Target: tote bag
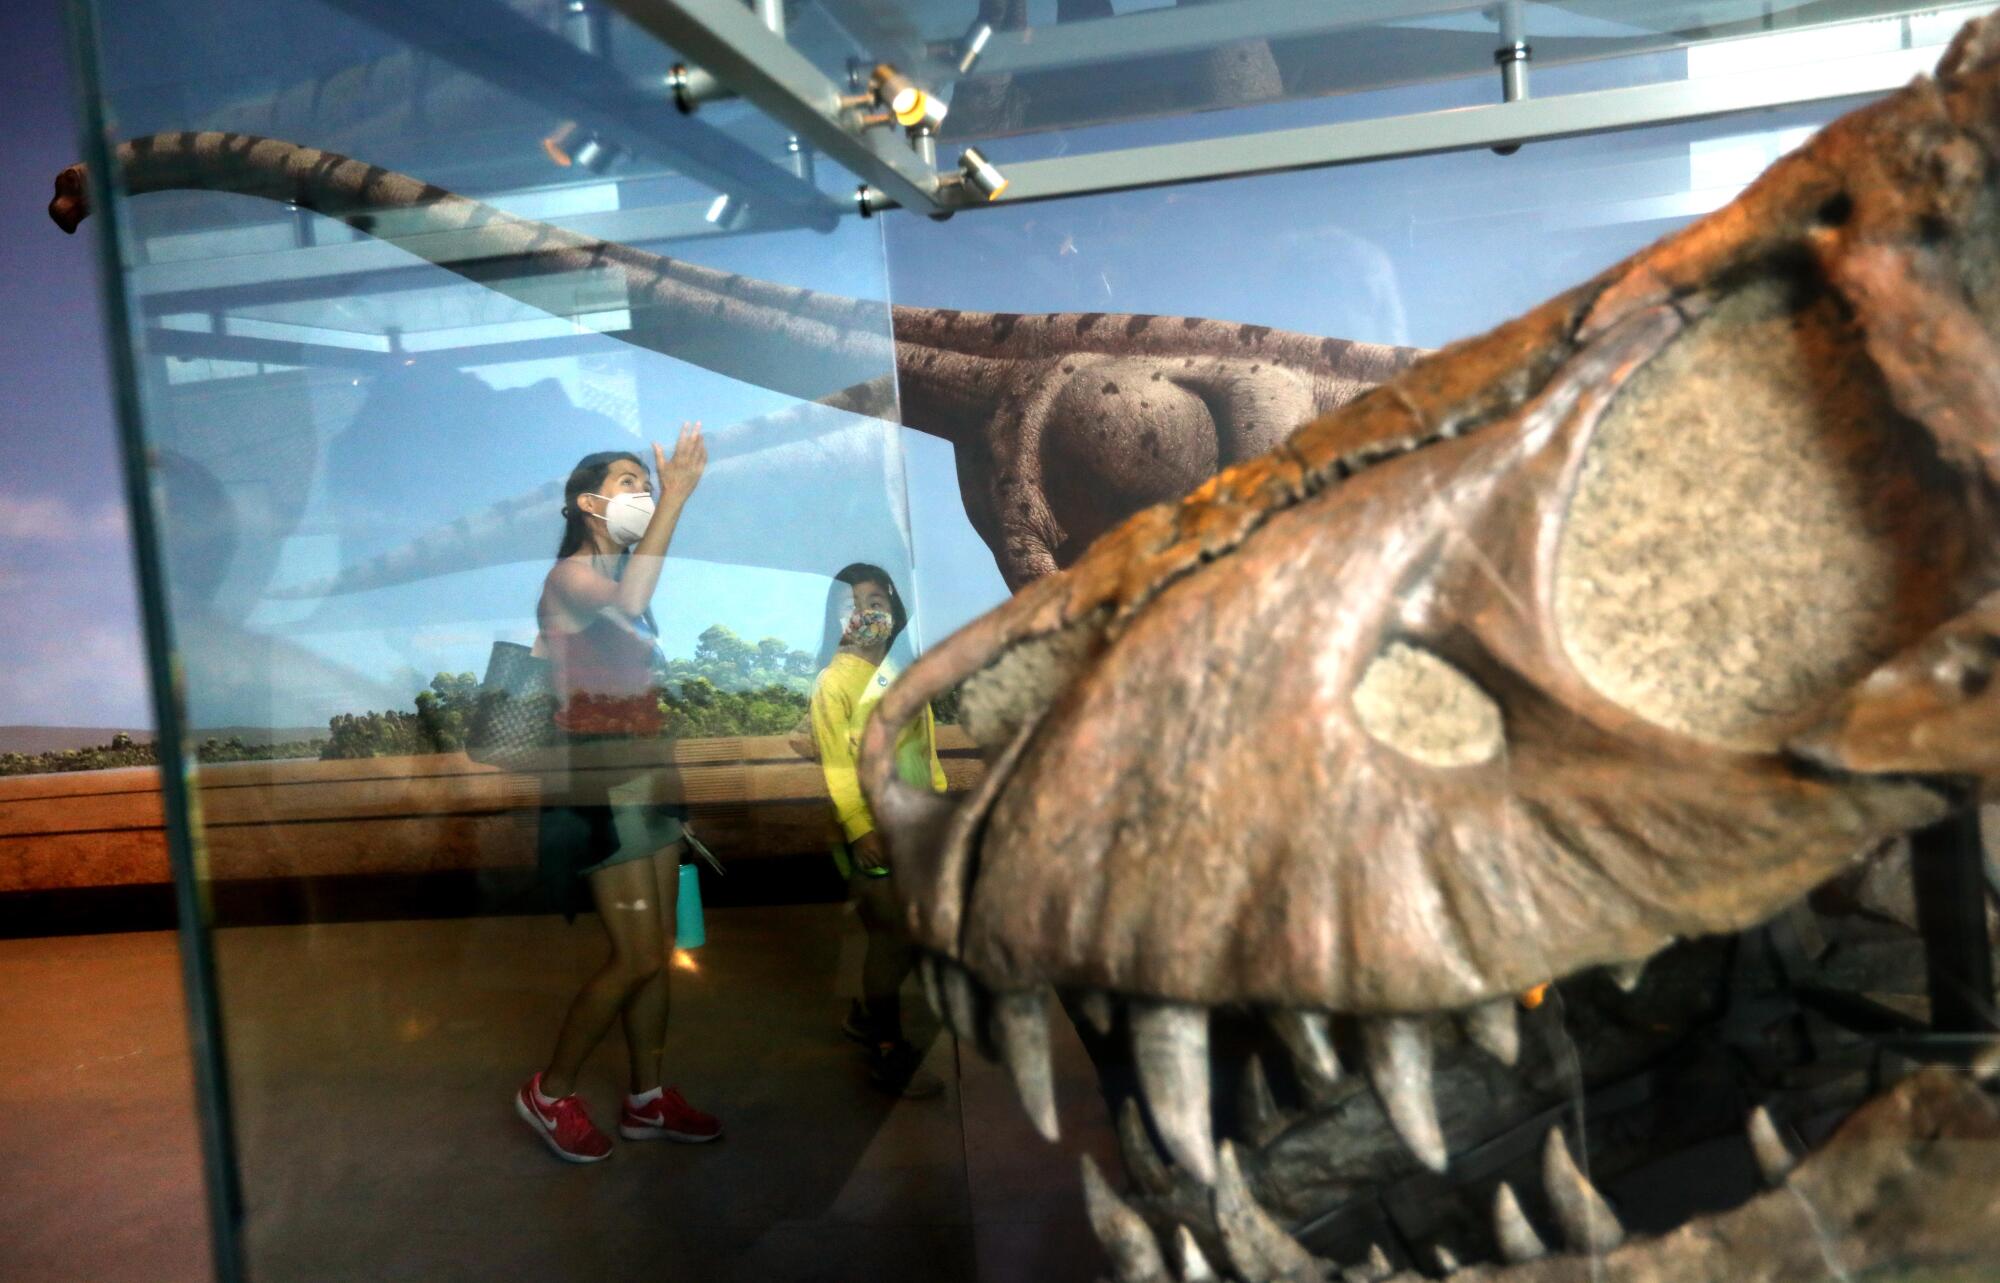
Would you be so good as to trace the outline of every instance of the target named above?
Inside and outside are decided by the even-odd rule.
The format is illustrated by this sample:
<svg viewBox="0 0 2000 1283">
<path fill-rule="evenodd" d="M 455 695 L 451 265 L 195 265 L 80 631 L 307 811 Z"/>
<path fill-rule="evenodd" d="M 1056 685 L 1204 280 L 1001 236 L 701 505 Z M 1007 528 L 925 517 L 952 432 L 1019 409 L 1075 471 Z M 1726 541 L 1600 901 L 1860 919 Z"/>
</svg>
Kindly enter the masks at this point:
<svg viewBox="0 0 2000 1283">
<path fill-rule="evenodd" d="M 503 641 L 494 643 L 466 739 L 466 753 L 471 760 L 508 769 L 524 769 L 533 758 L 559 741 L 554 718 L 558 701 L 554 690 L 553 667 L 549 661 L 533 655 L 530 647 Z"/>
</svg>

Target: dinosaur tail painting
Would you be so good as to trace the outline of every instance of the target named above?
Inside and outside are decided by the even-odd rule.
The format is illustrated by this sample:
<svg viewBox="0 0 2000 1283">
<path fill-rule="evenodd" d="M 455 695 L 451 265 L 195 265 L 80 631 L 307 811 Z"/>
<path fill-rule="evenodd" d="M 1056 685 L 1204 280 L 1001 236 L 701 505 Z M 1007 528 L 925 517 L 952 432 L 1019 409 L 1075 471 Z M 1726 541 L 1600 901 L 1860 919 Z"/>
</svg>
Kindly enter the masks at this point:
<svg viewBox="0 0 2000 1283">
<path fill-rule="evenodd" d="M 857 385 L 869 384 L 892 367 L 894 354 L 886 305 L 734 276 L 513 215 L 414 178 L 344 156 L 277 139 L 222 132 L 167 132 L 126 141 L 116 148 L 117 181 L 128 196 L 167 190 L 221 191 L 293 203 L 385 240 L 475 283 L 539 307 L 547 300 L 532 284 L 557 273 L 606 274 L 622 279 L 634 324 L 627 341 L 720 373 L 805 399 L 818 399 L 879 417 L 890 412 L 894 401 L 846 404 Z M 60 173 L 48 213 L 68 233 L 90 213 L 89 176 L 80 164 Z"/>
</svg>

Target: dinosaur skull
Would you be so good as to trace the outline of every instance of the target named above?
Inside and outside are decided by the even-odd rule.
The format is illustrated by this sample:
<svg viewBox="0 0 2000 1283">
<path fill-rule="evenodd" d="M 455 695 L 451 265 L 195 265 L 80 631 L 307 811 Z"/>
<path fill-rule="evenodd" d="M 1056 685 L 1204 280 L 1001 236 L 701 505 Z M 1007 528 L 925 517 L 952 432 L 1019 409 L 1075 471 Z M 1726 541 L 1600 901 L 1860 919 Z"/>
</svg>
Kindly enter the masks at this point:
<svg viewBox="0 0 2000 1283">
<path fill-rule="evenodd" d="M 1371 1077 L 1399 1134 L 1433 1168 L 1450 1157 L 1429 1091 L 1436 1015 L 1453 1014 L 1482 1046 L 1508 1047 L 1512 995 L 1596 965 L 1638 964 L 1677 940 L 1763 922 L 1883 838 L 1938 819 L 1993 773 L 1988 673 L 2000 646 L 1994 486 L 2000 479 L 2000 21 L 1969 25 L 1930 79 L 1835 123 L 1718 213 L 1491 334 L 1456 345 L 1173 505 L 1147 510 L 930 653 L 888 694 L 863 746 L 863 779 L 893 850 L 912 932 L 941 959 L 944 997 L 961 1032 L 993 1041 L 1047 1132 L 1045 990 L 1114 995 L 1129 1007 L 1140 1080 L 1170 1153 L 1222 1201 L 1233 1177 L 1209 1136 L 1206 1028 L 1210 1008 L 1261 1008 L 1307 1053 L 1328 1015 L 1358 1019 Z M 962 683 L 968 728 L 989 752 L 987 776 L 957 804 L 903 785 L 893 776 L 892 732 L 930 699 Z"/>
</svg>

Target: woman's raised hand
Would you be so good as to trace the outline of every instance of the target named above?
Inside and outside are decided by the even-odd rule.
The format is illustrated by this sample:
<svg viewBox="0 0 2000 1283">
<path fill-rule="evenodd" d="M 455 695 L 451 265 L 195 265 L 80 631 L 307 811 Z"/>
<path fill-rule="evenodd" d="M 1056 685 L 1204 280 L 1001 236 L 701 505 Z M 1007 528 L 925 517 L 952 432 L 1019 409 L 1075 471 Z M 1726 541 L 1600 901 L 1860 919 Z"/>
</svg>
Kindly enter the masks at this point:
<svg viewBox="0 0 2000 1283">
<path fill-rule="evenodd" d="M 699 421 L 684 421 L 673 453 L 670 458 L 658 442 L 653 445 L 657 476 L 660 480 L 661 500 L 677 504 L 682 503 L 691 495 L 704 471 L 707 460 L 707 450 Z"/>
</svg>

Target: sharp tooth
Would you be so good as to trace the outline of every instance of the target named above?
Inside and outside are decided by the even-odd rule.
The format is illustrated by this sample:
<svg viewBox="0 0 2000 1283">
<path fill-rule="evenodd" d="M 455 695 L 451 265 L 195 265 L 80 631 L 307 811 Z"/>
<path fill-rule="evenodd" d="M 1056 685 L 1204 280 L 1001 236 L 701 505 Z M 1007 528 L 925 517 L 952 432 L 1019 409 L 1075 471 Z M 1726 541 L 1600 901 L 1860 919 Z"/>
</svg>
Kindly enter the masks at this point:
<svg viewBox="0 0 2000 1283">
<path fill-rule="evenodd" d="M 1636 990 L 1642 981 L 1647 961 L 1641 960 L 1616 965 L 1609 968 L 1611 977 L 1620 990 L 1626 993 L 1630 993 Z"/>
<path fill-rule="evenodd" d="M 1345 1268 L 1341 1274 L 1342 1283 L 1382 1283 L 1395 1273 L 1393 1265 L 1379 1244 L 1372 1244 L 1367 1258 L 1357 1265 Z"/>
<path fill-rule="evenodd" d="M 1751 1112 L 1747 1127 L 1748 1137 L 1756 1162 L 1766 1182 L 1775 1186 L 1784 1183 L 1797 1161 L 1786 1142 L 1782 1139 L 1767 1109 L 1760 1105 Z"/>
<path fill-rule="evenodd" d="M 979 1018 L 980 994 L 976 983 L 964 967 L 948 961 L 942 965 L 943 990 L 948 1021 L 959 1040 L 974 1046 L 984 1054 L 989 1052 L 983 1037 Z"/>
<path fill-rule="evenodd" d="M 1099 1036 L 1108 1037 L 1112 1031 L 1114 1020 L 1114 1008 L 1109 995 L 1104 990 L 1084 990 L 1077 999 L 1079 1009 L 1091 1027 Z"/>
<path fill-rule="evenodd" d="M 1218 1276 L 1185 1224 L 1176 1228 L 1175 1245 L 1182 1283 L 1215 1283 Z"/>
<path fill-rule="evenodd" d="M 946 1008 L 944 1003 L 938 971 L 938 963 L 936 958 L 927 954 L 920 959 L 919 972 L 924 992 L 933 1015 L 941 1021 L 946 1019 Z"/>
<path fill-rule="evenodd" d="M 1340 1077 L 1341 1067 L 1332 1041 L 1329 1017 L 1322 1013 L 1298 1010 L 1280 1010 L 1270 1013 L 1269 1019 L 1274 1031 L 1287 1047 L 1308 1100 L 1315 1104 L 1330 1103 L 1332 1089 Z"/>
<path fill-rule="evenodd" d="M 1432 1081 L 1433 1045 L 1429 1030 L 1418 1020 L 1405 1017 L 1389 1017 L 1364 1022 L 1362 1031 L 1370 1078 L 1397 1134 L 1424 1165 L 1440 1173 L 1446 1169 L 1449 1157 L 1436 1112 Z"/>
<path fill-rule="evenodd" d="M 1208 1014 L 1202 1007 L 1175 1003 L 1133 1003 L 1130 1014 L 1137 1074 L 1155 1123 L 1171 1156 L 1205 1186 L 1215 1181 L 1215 1159 L 1210 1106 L 1211 1087 L 1208 1060 Z"/>
<path fill-rule="evenodd" d="M 1286 1118 L 1275 1102 L 1260 1056 L 1252 1053 L 1241 1086 L 1239 1106 L 1247 1138 L 1254 1144 L 1261 1147 L 1283 1132 L 1288 1124 Z"/>
<path fill-rule="evenodd" d="M 1233 1268 L 1247 1279 L 1299 1280 L 1320 1283 L 1322 1275 L 1315 1257 L 1280 1227 L 1257 1202 L 1244 1179 L 1232 1145 L 1225 1141 L 1220 1148 L 1219 1172 L 1215 1185 L 1215 1216 L 1225 1255 Z"/>
<path fill-rule="evenodd" d="M 995 1000 L 992 1025 L 994 1040 L 1013 1079 L 1026 1112 L 1038 1132 L 1051 1143 L 1060 1138 L 1050 1056 L 1050 1036 L 1045 995 L 1039 990 L 1002 994 Z"/>
<path fill-rule="evenodd" d="M 1503 1181 L 1496 1189 L 1494 1212 L 1496 1239 L 1506 1262 L 1517 1264 L 1537 1259 L 1547 1254 L 1547 1249 L 1526 1218 L 1511 1187 Z"/>
<path fill-rule="evenodd" d="M 1491 1001 L 1463 1012 L 1462 1020 L 1468 1036 L 1472 1042 L 1500 1063 L 1511 1067 L 1517 1063 L 1520 1044 L 1516 1002 L 1511 997 Z"/>
<path fill-rule="evenodd" d="M 1087 1215 L 1095 1234 L 1111 1259 L 1116 1283 L 1156 1283 L 1165 1277 L 1165 1264 L 1152 1233 L 1142 1218 L 1111 1190 L 1092 1158 L 1087 1154 L 1082 1157 L 1081 1165 Z"/>
<path fill-rule="evenodd" d="M 1609 1253 L 1624 1241 L 1624 1231 L 1615 1214 L 1601 1194 L 1578 1168 L 1559 1128 L 1551 1128 L 1543 1150 L 1543 1180 L 1556 1218 L 1568 1246 L 1575 1252 Z"/>
<path fill-rule="evenodd" d="M 1433 1253 L 1440 1271 L 1444 1274 L 1448 1275 L 1456 1273 L 1461 1267 L 1461 1263 L 1452 1250 L 1443 1244 L 1438 1244 L 1433 1249 Z"/>
<path fill-rule="evenodd" d="M 1155 1196 L 1163 1196 L 1172 1192 L 1174 1184 L 1171 1174 L 1161 1159 L 1145 1126 L 1136 1097 L 1127 1096 L 1121 1105 L 1117 1128 L 1121 1151 L 1128 1172 L 1143 1190 Z"/>
</svg>

